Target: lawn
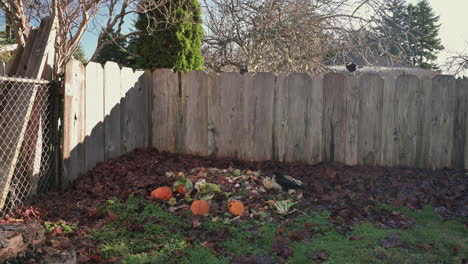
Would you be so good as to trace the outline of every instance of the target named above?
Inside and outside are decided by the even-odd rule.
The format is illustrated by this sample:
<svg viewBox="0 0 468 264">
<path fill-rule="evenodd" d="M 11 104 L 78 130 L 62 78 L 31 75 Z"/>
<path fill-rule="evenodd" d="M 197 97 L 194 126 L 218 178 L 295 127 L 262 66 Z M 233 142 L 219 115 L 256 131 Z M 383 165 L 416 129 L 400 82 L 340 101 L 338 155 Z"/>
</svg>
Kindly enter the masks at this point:
<svg viewBox="0 0 468 264">
<path fill-rule="evenodd" d="M 180 216 L 169 212 L 160 204 L 134 197 L 130 197 L 125 203 L 115 198 L 109 200 L 105 210 L 115 213 L 120 218 L 111 221 L 92 233 L 104 259 L 115 261 L 119 259 L 128 264 L 147 263 L 304 263 L 320 262 L 325 263 L 462 263 L 468 255 L 468 236 L 467 229 L 460 219 L 440 221 L 433 208 L 427 207 L 418 212 L 404 208 L 392 208 L 381 205 L 380 209 L 402 213 L 415 219 L 414 227 L 407 229 L 399 229 L 380 227 L 370 222 L 357 223 L 348 234 L 340 234 L 329 221 L 330 215 L 329 211 L 296 214 L 292 217 L 279 216 L 270 221 L 239 219 L 223 221 L 210 216 L 200 218 L 192 215 L 187 211 L 186 215 Z M 192 224 L 194 217 L 200 222 L 200 226 Z"/>
</svg>

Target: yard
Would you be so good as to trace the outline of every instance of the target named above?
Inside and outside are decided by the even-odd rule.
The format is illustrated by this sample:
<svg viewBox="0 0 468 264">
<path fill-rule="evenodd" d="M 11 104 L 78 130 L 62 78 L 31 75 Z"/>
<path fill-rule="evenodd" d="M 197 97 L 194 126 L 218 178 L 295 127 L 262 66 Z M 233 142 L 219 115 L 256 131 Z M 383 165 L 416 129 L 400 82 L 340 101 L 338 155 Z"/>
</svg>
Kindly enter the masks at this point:
<svg viewBox="0 0 468 264">
<path fill-rule="evenodd" d="M 448 169 L 435 171 L 416 169 L 397 169 L 344 165 L 337 163 L 322 163 L 315 165 L 289 164 L 274 162 L 251 162 L 174 154 L 148 149 L 141 149 L 104 163 L 100 163 L 85 176 L 78 179 L 65 191 L 36 197 L 9 219 L 39 220 L 46 228 L 47 245 L 59 249 L 75 247 L 80 263 L 468 263 L 468 197 L 467 193 L 468 176 L 466 171 Z M 150 199 L 150 192 L 159 186 L 171 186 L 182 178 L 197 182 L 211 183 L 221 188 L 196 189 L 190 197 L 174 193 L 174 199 L 167 201 Z M 278 169 L 304 182 L 305 190 L 293 192 L 267 188 L 263 179 Z M 190 210 L 191 200 L 203 196 L 211 202 L 210 214 L 206 216 L 193 215 Z M 240 201 L 247 207 L 241 216 L 233 216 L 228 210 L 227 203 L 230 198 Z M 10 262 L 15 263 L 40 263 L 40 253 Z"/>
</svg>

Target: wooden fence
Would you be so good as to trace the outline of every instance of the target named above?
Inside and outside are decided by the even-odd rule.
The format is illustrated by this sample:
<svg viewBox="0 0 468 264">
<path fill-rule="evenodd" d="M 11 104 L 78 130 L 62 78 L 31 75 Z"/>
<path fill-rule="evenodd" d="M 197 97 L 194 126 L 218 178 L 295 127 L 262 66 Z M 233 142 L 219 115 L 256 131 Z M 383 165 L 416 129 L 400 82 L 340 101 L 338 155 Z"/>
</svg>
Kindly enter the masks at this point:
<svg viewBox="0 0 468 264">
<path fill-rule="evenodd" d="M 116 63 L 108 63 L 103 67 L 92 62 L 85 67 L 75 61 L 68 64 L 66 78 L 65 109 L 65 132 L 64 153 L 66 178 L 70 180 L 94 166 L 97 162 L 113 158 L 139 147 L 151 146 L 166 151 L 202 155 L 215 155 L 221 157 L 233 157 L 246 160 L 275 160 L 289 162 L 317 163 L 323 161 L 336 161 L 351 165 L 360 164 L 382 166 L 415 167 L 436 169 L 445 167 L 468 168 L 468 79 L 456 79 L 451 76 L 419 77 L 411 75 L 401 75 L 396 78 L 390 75 L 381 76 L 374 74 L 355 75 L 330 73 L 323 76 L 298 73 L 277 76 L 271 73 L 244 74 L 232 73 L 215 74 L 196 71 L 185 73 L 162 69 L 153 72 L 145 71 L 134 72 L 127 68 L 119 69 Z"/>
</svg>

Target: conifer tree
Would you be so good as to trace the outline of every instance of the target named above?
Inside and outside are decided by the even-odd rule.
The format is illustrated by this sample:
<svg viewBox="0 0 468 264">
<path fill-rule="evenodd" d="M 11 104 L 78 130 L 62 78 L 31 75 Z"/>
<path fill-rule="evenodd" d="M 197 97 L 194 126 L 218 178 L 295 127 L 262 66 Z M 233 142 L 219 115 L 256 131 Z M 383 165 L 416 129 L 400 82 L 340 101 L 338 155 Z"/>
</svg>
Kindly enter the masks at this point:
<svg viewBox="0 0 468 264">
<path fill-rule="evenodd" d="M 174 70 L 186 71 L 203 69 L 203 58 L 201 52 L 201 47 L 203 35 L 201 12 L 201 8 L 198 0 L 175 0 L 169 2 L 167 8 L 172 10 L 169 18 L 165 15 L 156 10 L 144 15 L 140 15 L 135 25 L 138 30 L 148 32 L 138 36 L 135 40 L 136 63 L 137 67 L 153 70 L 157 68 L 171 68 Z"/>
</svg>

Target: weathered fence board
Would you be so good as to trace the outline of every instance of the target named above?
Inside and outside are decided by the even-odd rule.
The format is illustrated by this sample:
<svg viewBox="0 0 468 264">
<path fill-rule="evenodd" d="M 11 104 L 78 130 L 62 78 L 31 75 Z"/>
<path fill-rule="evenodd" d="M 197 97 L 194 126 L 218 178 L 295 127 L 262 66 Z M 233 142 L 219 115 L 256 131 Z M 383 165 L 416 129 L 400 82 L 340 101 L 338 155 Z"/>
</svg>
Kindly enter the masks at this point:
<svg viewBox="0 0 468 264">
<path fill-rule="evenodd" d="M 465 159 L 467 163 L 468 161 L 468 149 L 465 150 L 465 146 L 468 147 L 468 83 L 468 79 L 464 78 L 460 78 L 456 80 L 456 90 L 455 94 L 456 102 L 456 108 L 455 113 L 454 126 L 452 156 L 452 162 L 451 167 L 456 168 L 468 168 L 468 162 L 465 166 Z"/>
<path fill-rule="evenodd" d="M 122 138 L 122 152 L 127 153 L 137 148 L 142 148 L 149 145 L 149 135 L 148 122 L 149 118 L 148 87 L 149 87 L 147 74 L 143 71 L 137 71 L 135 72 L 131 69 L 125 67 L 121 69 L 121 121 L 122 130 L 121 134 Z"/>
<path fill-rule="evenodd" d="M 308 94 L 312 87 L 312 81 L 309 75 L 305 74 L 296 74 L 298 73 L 289 75 L 288 80 L 288 85 L 287 89 L 289 90 L 287 100 L 287 132 L 286 136 L 285 161 L 290 162 L 308 162 L 311 157 L 307 157 L 308 149 L 312 149 L 312 146 L 306 143 L 310 143 L 307 133 L 309 124 L 308 123 Z"/>
<path fill-rule="evenodd" d="M 359 92 L 360 89 L 359 84 L 359 76 L 355 75 L 346 78 L 345 85 L 345 99 L 346 103 L 345 122 L 345 156 L 344 163 L 351 165 L 356 165 L 358 162 L 358 140 L 359 118 L 359 107 L 360 109 Z"/>
<path fill-rule="evenodd" d="M 183 119 L 185 123 L 184 126 L 185 131 L 183 133 L 185 137 L 183 152 L 189 154 L 204 155 L 208 155 L 208 88 L 207 90 L 208 77 L 206 73 L 201 71 L 194 71 L 182 74 L 181 81 L 182 89 L 184 92 L 185 97 L 183 99 L 185 100 L 184 115 Z"/>
<path fill-rule="evenodd" d="M 285 161 L 286 145 L 287 121 L 288 116 L 287 105 L 287 101 L 289 90 L 287 85 L 288 81 L 288 75 L 281 74 L 276 77 L 275 91 L 274 94 L 274 118 L 273 145 L 273 156 L 275 160 L 281 161 Z"/>
<path fill-rule="evenodd" d="M 359 85 L 360 86 L 359 91 L 359 110 L 358 149 L 358 163 L 368 165 L 375 165 L 379 164 L 382 142 L 382 112 L 383 108 L 382 105 L 384 85 L 384 80 L 377 75 L 370 74 L 361 77 Z"/>
<path fill-rule="evenodd" d="M 65 75 L 64 117 L 64 134 L 63 151 L 64 167 L 63 184 L 67 185 L 79 176 L 86 171 L 85 164 L 85 156 L 84 141 L 86 132 L 85 123 L 85 70 L 81 62 L 72 60 L 67 65 Z"/>
<path fill-rule="evenodd" d="M 394 166 L 396 158 L 395 153 L 395 118 L 396 86 L 396 80 L 393 76 L 385 75 L 384 77 L 384 81 L 382 107 L 382 136 L 381 138 L 382 142 L 381 147 L 380 160 L 379 165 L 384 166 Z"/>
<path fill-rule="evenodd" d="M 312 164 L 317 163 L 322 161 L 322 130 L 323 130 L 322 126 L 323 98 L 323 80 L 321 76 L 311 76 L 311 87 L 307 88 L 308 95 L 307 96 L 308 100 L 307 115 L 307 129 L 306 146 L 308 146 L 306 150 L 307 162 Z"/>
<path fill-rule="evenodd" d="M 220 100 L 220 81 L 221 79 L 219 74 L 208 74 L 207 77 L 207 81 L 206 85 L 207 85 L 208 96 L 207 100 L 208 104 L 207 110 L 208 114 L 208 134 L 207 138 L 208 144 L 208 155 L 216 155 L 218 151 L 216 140 L 216 134 L 220 132 L 216 130 L 215 125 L 217 122 L 218 112 Z"/>
<path fill-rule="evenodd" d="M 160 150 L 174 152 L 176 151 L 176 131 L 178 122 L 177 118 L 178 114 L 177 114 L 179 102 L 178 95 L 179 97 L 179 85 L 178 74 L 166 69 L 159 69 L 154 71 L 152 75 L 153 97 L 153 115 L 152 113 L 153 121 L 152 137 L 153 147 L 154 147 Z"/>
<path fill-rule="evenodd" d="M 432 108 L 430 125 L 432 126 L 428 131 L 430 135 L 431 148 L 430 151 L 432 155 L 431 162 L 433 165 L 433 169 L 436 169 L 451 166 L 452 142 L 453 143 L 452 139 L 450 135 L 453 135 L 455 111 L 455 90 L 456 80 L 451 76 L 437 76 L 432 79 L 431 97 L 435 99 L 430 106 Z"/>
<path fill-rule="evenodd" d="M 273 156 L 272 150 L 273 120 L 273 104 L 274 100 L 275 78 L 274 74 L 270 73 L 259 73 L 254 76 L 253 88 L 254 106 L 252 118 L 253 137 L 253 143 L 251 151 L 252 155 L 253 155 L 252 160 L 260 161 L 263 160 L 271 160 Z"/>
<path fill-rule="evenodd" d="M 346 160 L 345 154 L 346 148 L 346 126 L 345 122 L 346 114 L 346 101 L 345 92 L 346 94 L 345 74 L 340 74 L 332 73 L 324 75 L 323 96 L 323 129 L 324 161 L 332 161 L 345 162 Z"/>
<path fill-rule="evenodd" d="M 137 80 L 132 69 L 127 67 L 120 68 L 120 108 L 121 142 L 121 152 L 125 153 L 129 152 L 135 148 L 135 145 L 130 142 L 132 136 L 138 133 L 138 131 L 133 131 L 133 128 L 131 122 L 135 117 L 130 115 L 129 111 L 133 106 L 131 101 L 130 103 L 130 98 L 129 94 L 131 90 L 133 90 L 136 85 Z"/>
<path fill-rule="evenodd" d="M 402 75 L 398 77 L 396 81 L 395 122 L 395 136 L 396 140 L 395 144 L 396 156 L 396 166 L 415 166 L 416 164 L 418 132 L 420 122 L 421 100 L 420 96 L 421 82 L 419 78 L 415 76 Z"/>
<path fill-rule="evenodd" d="M 104 74 L 102 66 L 100 64 L 93 62 L 89 62 L 86 67 L 85 94 L 85 129 L 86 127 L 85 143 L 86 170 L 92 169 L 96 164 L 98 162 L 104 161 L 104 116 L 105 118 L 104 109 Z"/>
<path fill-rule="evenodd" d="M 239 157 L 242 149 L 242 115 L 243 101 L 242 97 L 243 91 L 243 83 L 242 76 L 237 73 L 223 73 L 220 75 L 219 90 L 219 103 L 213 107 L 218 107 L 218 111 L 214 120 L 215 137 L 218 153 L 217 151 L 218 156 L 225 157 Z"/>
<path fill-rule="evenodd" d="M 105 119 L 104 123 L 105 139 L 105 159 L 108 160 L 117 157 L 122 154 L 121 131 L 121 96 L 122 98 L 121 88 L 120 69 L 117 63 L 111 62 L 107 62 L 104 66 L 104 102 Z"/>
</svg>

